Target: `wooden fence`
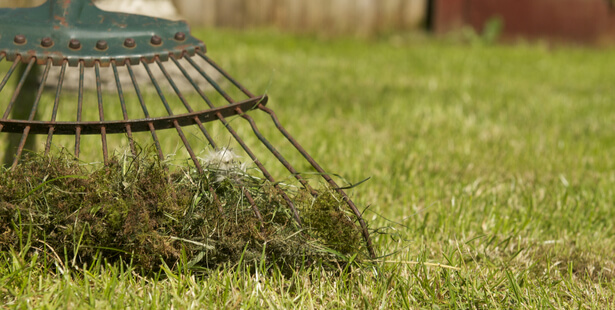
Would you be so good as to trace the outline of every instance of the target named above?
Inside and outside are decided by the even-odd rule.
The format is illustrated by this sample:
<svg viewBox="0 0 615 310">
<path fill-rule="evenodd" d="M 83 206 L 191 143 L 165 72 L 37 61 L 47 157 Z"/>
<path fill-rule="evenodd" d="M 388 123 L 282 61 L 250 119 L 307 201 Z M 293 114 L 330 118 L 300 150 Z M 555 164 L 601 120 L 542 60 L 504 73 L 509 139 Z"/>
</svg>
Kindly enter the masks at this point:
<svg viewBox="0 0 615 310">
<path fill-rule="evenodd" d="M 173 0 L 183 17 L 194 24 L 210 26 L 235 27 L 273 26 L 285 29 L 300 31 L 334 33 L 346 33 L 367 34 L 389 30 L 411 29 L 422 26 L 426 15 L 427 0 Z"/>
<path fill-rule="evenodd" d="M 181 15 L 194 26 L 212 26 L 244 28 L 248 27 L 271 26 L 294 31 L 333 34 L 347 33 L 356 34 L 370 34 L 384 31 L 410 29 L 422 26 L 427 13 L 427 0 L 141 0 L 156 6 L 156 2 L 173 2 Z M 7 6 L 12 5 L 27 6 L 41 3 L 45 0 L 0 0 L 0 6 Z"/>
</svg>

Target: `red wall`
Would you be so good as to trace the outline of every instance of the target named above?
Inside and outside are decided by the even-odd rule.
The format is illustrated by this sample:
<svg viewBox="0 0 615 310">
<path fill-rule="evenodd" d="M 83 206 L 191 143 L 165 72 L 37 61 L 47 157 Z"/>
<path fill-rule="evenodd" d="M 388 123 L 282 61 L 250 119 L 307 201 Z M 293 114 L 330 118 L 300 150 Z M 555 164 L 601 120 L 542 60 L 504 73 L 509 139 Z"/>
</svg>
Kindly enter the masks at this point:
<svg viewBox="0 0 615 310">
<path fill-rule="evenodd" d="M 584 42 L 594 42 L 598 40 L 615 40 L 615 8 L 611 7 L 607 0 L 435 0 L 432 19 L 433 23 L 433 28 L 436 33 L 442 33 L 457 29 L 463 25 L 472 25 L 476 30 L 481 31 L 485 23 L 492 18 L 497 16 L 501 18 L 504 23 L 503 35 L 508 38 L 512 37 L 547 38 L 561 40 L 570 40 Z"/>
</svg>

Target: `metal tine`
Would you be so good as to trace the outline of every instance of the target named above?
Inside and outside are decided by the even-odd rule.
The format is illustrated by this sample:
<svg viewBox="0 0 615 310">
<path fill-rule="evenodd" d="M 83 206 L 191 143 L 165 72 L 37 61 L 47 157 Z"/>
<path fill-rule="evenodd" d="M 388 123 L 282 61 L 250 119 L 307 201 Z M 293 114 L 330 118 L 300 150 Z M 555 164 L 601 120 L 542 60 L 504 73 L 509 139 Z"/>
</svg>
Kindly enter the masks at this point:
<svg viewBox="0 0 615 310">
<path fill-rule="evenodd" d="M 273 111 L 260 103 L 257 107 L 271 116 L 277 128 L 302 155 L 321 175 L 343 198 L 356 216 L 362 228 L 362 233 L 367 244 L 371 256 L 376 257 L 367 226 L 361 214 L 354 203 L 329 175 L 305 150 L 286 130 L 281 124 Z M 196 52 L 200 56 L 240 90 L 249 97 L 255 96 L 233 78 L 225 71 L 206 55 L 200 51 Z"/>
<path fill-rule="evenodd" d="M 160 61 L 156 58 L 156 62 L 172 87 L 188 111 L 189 112 L 193 112 L 193 110 L 189 103 L 184 98 L 177 86 L 164 67 Z M 217 148 L 216 143 L 210 135 L 198 117 L 194 118 L 200 129 L 208 141 L 211 147 L 215 149 Z M 216 204 L 221 215 L 224 215 L 224 211 L 220 202 L 218 196 L 212 186 L 208 184 L 208 189 L 213 196 L 215 204 Z M 174 61 L 176 61 L 174 57 L 170 57 Z M 203 173 L 203 170 L 198 172 Z"/>
<path fill-rule="evenodd" d="M 321 173 L 326 180 L 334 186 L 334 188 L 340 188 L 335 183 L 324 170 L 286 130 L 282 125 L 274 111 L 263 105 L 259 103 L 258 108 L 264 111 L 271 116 L 276 126 L 281 132 L 291 143 L 319 173 Z M 197 52 L 200 56 L 245 94 L 250 97 L 253 97 L 254 95 L 242 85 L 233 78 L 206 55 L 200 52 Z"/>
<path fill-rule="evenodd" d="M 216 114 L 218 118 L 229 132 L 248 154 L 261 170 L 267 179 L 273 184 L 275 188 L 279 190 L 286 202 L 293 212 L 294 217 L 300 227 L 302 225 L 301 220 L 292 200 L 287 195 L 284 191 L 282 191 L 279 185 L 271 175 L 260 162 L 259 160 L 231 126 L 224 116 L 219 113 Z M 206 102 L 210 108 L 214 108 L 214 106 L 209 99 L 203 92 L 184 68 L 175 58 L 171 57 L 172 60 L 192 85 L 199 94 Z"/>
<path fill-rule="evenodd" d="M 200 163 L 196 157 L 194 152 L 182 130 L 177 120 L 174 120 L 173 123 L 180 137 L 190 156 L 198 171 L 202 173 L 203 170 Z M 153 85 L 155 88 L 167 112 L 170 116 L 174 115 L 172 110 L 169 105 L 162 91 L 148 64 L 143 60 L 143 65 L 147 72 Z"/>
<path fill-rule="evenodd" d="M 186 147 L 197 169 L 201 173 L 205 172 L 204 171 L 194 153 L 176 120 L 173 125 L 175 126 L 182 141 Z M 169 115 L 173 115 L 172 111 L 169 106 L 160 87 L 152 73 L 147 62 L 143 61 L 144 66 L 165 107 Z M 249 202 L 252 207 L 255 214 L 261 223 L 262 225 L 263 220 L 259 210 L 255 203 L 253 198 L 249 192 L 244 188 L 242 188 L 244 195 Z"/>
<path fill-rule="evenodd" d="M 156 62 L 159 67 L 169 83 L 174 90 L 178 97 L 189 112 L 194 112 L 191 106 L 186 100 L 177 86 L 159 59 L 156 59 Z M 194 119 L 203 134 L 214 149 L 217 147 L 215 142 L 206 129 L 198 117 L 195 116 Z M 172 55 L 170 58 L 177 63 L 174 57 Z"/>
<path fill-rule="evenodd" d="M 124 120 L 128 122 L 128 116 L 125 102 L 123 93 L 120 79 L 115 60 L 111 60 L 111 65 L 113 70 L 117 88 L 119 98 L 123 115 Z M 136 157 L 137 153 L 135 147 L 130 124 L 126 124 L 126 130 L 132 155 Z"/>
<path fill-rule="evenodd" d="M 103 99 L 102 94 L 101 78 L 100 73 L 100 65 L 99 61 L 96 61 L 95 64 L 96 84 L 97 90 L 98 104 L 99 118 L 102 123 L 104 120 Z M 107 147 L 106 128 L 105 126 L 101 126 L 101 138 L 102 142 L 103 156 L 104 164 L 108 166 L 108 151 Z"/>
<path fill-rule="evenodd" d="M 271 116 L 276 126 L 280 131 L 291 143 L 304 157 L 323 177 L 326 181 L 330 183 L 334 188 L 339 189 L 339 187 L 322 168 L 292 136 L 286 130 L 281 124 L 274 111 L 265 106 L 261 104 L 258 104 L 258 108 L 264 111 Z M 206 55 L 200 52 L 197 52 L 200 56 L 245 94 L 250 97 L 253 97 L 254 95 L 233 78 Z"/>
<path fill-rule="evenodd" d="M 246 95 L 250 97 L 254 97 L 254 95 L 246 88 L 234 79 L 210 58 L 204 53 L 201 51 L 197 51 L 196 53 L 219 72 Z"/>
<path fill-rule="evenodd" d="M 7 72 L 5 76 L 0 84 L 0 91 L 2 91 L 2 90 L 10 78 L 21 61 L 21 57 L 19 54 L 16 59 L 14 61 L 10 68 Z M 0 131 L 2 127 L 1 126 L 3 125 L 0 125 Z M 3 118 L 6 119 L 6 117 Z"/>
<path fill-rule="evenodd" d="M 85 65 L 82 59 L 79 63 L 79 78 L 78 97 L 77 118 L 77 122 L 81 122 L 82 118 L 83 97 L 84 89 L 84 69 Z M 81 126 L 76 126 L 75 143 L 75 150 L 74 154 L 77 159 L 79 159 L 80 146 L 81 134 Z"/>
<path fill-rule="evenodd" d="M 245 113 L 241 109 L 237 108 L 237 110 L 241 116 L 241 117 L 249 121 L 253 132 L 265 146 L 292 175 L 306 188 L 311 192 L 315 193 L 314 189 L 309 184 L 290 164 L 260 132 L 260 131 L 250 116 Z M 235 103 L 235 100 L 229 95 L 198 65 L 191 58 L 185 58 L 215 89 L 221 95 L 230 103 Z M 215 107 L 208 98 L 202 91 L 198 91 L 201 96 L 209 106 L 211 108 Z M 269 179 L 270 174 L 265 167 L 258 166 Z M 232 130 L 232 128 L 226 121 L 222 120 L 223 116 L 221 120 L 228 129 Z M 260 165 L 260 161 L 255 164 Z M 252 152 L 245 151 L 249 154 Z"/>
<path fill-rule="evenodd" d="M 46 81 L 53 61 L 49 58 L 46 65 L 37 93 L 36 97 L 31 109 L 28 119 L 30 121 L 34 120 L 42 94 L 44 87 Z M 30 131 L 30 127 L 29 125 L 24 128 L 24 130 L 16 152 L 14 160 L 12 164 L 12 170 L 16 167 L 19 160 L 23 151 L 24 146 Z"/>
<path fill-rule="evenodd" d="M 50 122 L 55 122 L 57 115 L 59 104 L 62 87 L 65 75 L 66 69 L 68 65 L 68 60 L 64 60 L 62 66 L 56 90 L 54 105 Z M 45 155 L 48 155 L 50 150 L 53 135 L 55 128 L 52 124 L 48 131 L 48 135 L 47 140 L 45 146 Z"/>
<path fill-rule="evenodd" d="M 19 54 L 8 71 L 0 84 L 0 91 L 1 91 L 8 81 L 10 77 L 11 77 L 20 61 L 21 57 Z M 10 110 L 8 110 L 8 108 L 13 108 L 9 106 L 7 108 L 7 112 L 5 112 L 5 116 L 1 117 L 4 121 L 10 112 Z M 0 132 L 1 132 L 4 126 L 3 124 L 0 124 Z M 3 57 L 4 59 L 4 54 Z"/>
<path fill-rule="evenodd" d="M 24 71 L 17 86 L 16 85 L 15 91 L 8 105 L 2 118 L 3 120 L 7 119 L 21 90 L 29 73 L 34 65 L 36 61 L 36 58 L 32 57 L 29 62 L 28 65 Z M 3 125 L 0 125 L 0 132 L 2 129 Z M 14 60 L 17 64 L 18 60 L 18 59 Z M 3 87 L 5 83 L 3 80 L 3 84 L 1 86 Z M 10 68 L 13 69 L 13 66 Z"/>
<path fill-rule="evenodd" d="M 139 87 L 131 65 L 129 62 L 126 62 L 126 67 L 128 71 L 132 81 L 134 87 L 145 117 L 150 119 L 150 117 Z M 148 125 L 153 139 L 158 152 L 159 159 L 162 161 L 164 160 L 164 155 L 161 148 L 153 123 L 149 122 Z"/>
<path fill-rule="evenodd" d="M 310 185 L 301 175 L 267 139 L 261 133 L 251 116 L 248 115 L 240 109 L 238 109 L 240 115 L 249 122 L 255 135 L 290 173 L 313 195 L 316 196 L 316 191 Z M 213 85 L 220 94 L 230 103 L 234 103 L 235 101 L 201 68 L 191 59 L 187 59 L 190 63 L 209 83 Z M 259 166 L 259 168 L 263 169 L 263 173 L 267 178 L 269 173 L 266 169 Z M 211 103 L 208 99 L 204 100 L 212 107 Z M 254 97 L 253 95 L 249 97 Z"/>
<path fill-rule="evenodd" d="M 253 131 L 257 137 L 288 171 L 307 189 L 308 189 L 313 196 L 317 196 L 317 193 L 301 175 L 284 157 L 262 134 L 251 116 L 245 113 L 240 109 L 238 109 L 240 116 L 249 122 Z M 220 94 L 230 103 L 234 103 L 235 101 L 205 72 L 193 61 L 190 58 L 189 61 L 196 70 L 213 85 Z M 255 97 L 251 93 L 248 97 Z M 260 103 L 256 106 L 263 106 Z"/>
</svg>

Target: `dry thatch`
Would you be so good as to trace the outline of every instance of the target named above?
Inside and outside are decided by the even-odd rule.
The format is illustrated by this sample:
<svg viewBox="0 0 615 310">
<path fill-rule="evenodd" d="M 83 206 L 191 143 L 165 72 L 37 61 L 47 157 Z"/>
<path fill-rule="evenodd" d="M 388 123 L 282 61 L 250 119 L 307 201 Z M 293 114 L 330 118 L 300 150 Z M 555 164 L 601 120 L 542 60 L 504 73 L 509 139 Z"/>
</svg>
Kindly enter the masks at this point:
<svg viewBox="0 0 615 310">
<path fill-rule="evenodd" d="M 162 262 L 172 267 L 181 260 L 193 268 L 203 267 L 208 268 L 227 263 L 249 262 L 264 259 L 285 268 L 321 261 L 341 261 L 343 257 L 364 253 L 359 229 L 352 218 L 344 210 L 345 204 L 334 191 L 324 187 L 316 198 L 304 190 L 290 186 L 283 189 L 298 209 L 303 225 L 299 228 L 279 191 L 270 184 L 241 170 L 234 173 L 224 172 L 228 177 L 220 177 L 222 171 L 212 165 L 202 175 L 187 168 L 172 172 L 154 156 L 144 153 L 136 158 L 116 156 L 108 166 L 93 168 L 81 164 L 65 153 L 54 157 L 31 154 L 15 169 L 2 171 L 0 175 L 0 251 L 28 248 L 48 253 L 49 261 L 69 259 L 73 264 L 84 264 L 100 258 L 108 260 L 130 262 L 140 270 L 148 272 L 157 270 Z M 252 208 L 243 196 L 244 189 L 252 194 L 262 215 L 262 223 L 255 217 Z M 215 189 L 216 197 L 210 192 L 209 187 Z"/>
</svg>

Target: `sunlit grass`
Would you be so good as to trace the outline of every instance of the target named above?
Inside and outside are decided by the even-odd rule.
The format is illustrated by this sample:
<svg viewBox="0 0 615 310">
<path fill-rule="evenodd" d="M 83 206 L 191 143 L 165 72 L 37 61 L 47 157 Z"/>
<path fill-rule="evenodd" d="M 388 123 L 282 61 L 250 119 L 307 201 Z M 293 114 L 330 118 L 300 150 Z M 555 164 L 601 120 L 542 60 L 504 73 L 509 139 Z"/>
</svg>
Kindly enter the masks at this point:
<svg viewBox="0 0 615 310">
<path fill-rule="evenodd" d="M 4 303 L 15 306 L 65 305 L 114 308 L 129 305 L 140 308 L 175 307 L 277 307 L 286 308 L 357 307 L 412 308 L 437 306 L 467 308 L 613 308 L 615 264 L 614 194 L 615 172 L 615 113 L 612 108 L 615 55 L 612 50 L 530 44 L 495 46 L 476 42 L 464 43 L 400 34 L 367 41 L 350 39 L 334 40 L 292 36 L 269 31 L 244 32 L 203 30 L 196 33 L 207 44 L 209 55 L 256 94 L 267 93 L 283 124 L 328 171 L 340 174 L 351 183 L 371 177 L 369 181 L 350 191 L 372 228 L 381 227 L 384 234 L 374 233 L 375 242 L 382 261 L 332 273 L 316 268 L 302 269 L 286 277 L 273 266 L 254 266 L 250 272 L 231 266 L 200 276 L 187 271 L 168 272 L 155 279 L 140 278 L 128 270 L 102 264 L 87 272 L 62 274 L 59 269 L 42 270 L 29 258 L 17 259 L 15 253 L 5 253 L 0 268 L 0 295 Z M 293 160 L 301 158 L 279 135 L 263 127 L 271 141 Z M 249 127 L 241 119 L 233 120 L 243 138 L 255 139 Z M 223 128 L 211 129 L 220 144 L 233 143 Z M 460 270 L 411 264 L 424 261 L 454 266 Z M 177 135 L 171 131 L 163 143 L 177 145 Z M 268 117 L 254 113 L 258 124 L 268 124 Z M 299 160 L 299 171 L 309 171 L 309 167 Z M 265 165 L 275 166 L 275 159 L 269 159 Z M 280 167 L 278 175 L 289 176 Z"/>
</svg>

